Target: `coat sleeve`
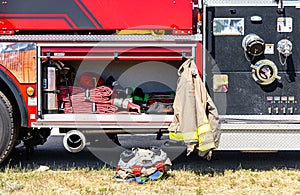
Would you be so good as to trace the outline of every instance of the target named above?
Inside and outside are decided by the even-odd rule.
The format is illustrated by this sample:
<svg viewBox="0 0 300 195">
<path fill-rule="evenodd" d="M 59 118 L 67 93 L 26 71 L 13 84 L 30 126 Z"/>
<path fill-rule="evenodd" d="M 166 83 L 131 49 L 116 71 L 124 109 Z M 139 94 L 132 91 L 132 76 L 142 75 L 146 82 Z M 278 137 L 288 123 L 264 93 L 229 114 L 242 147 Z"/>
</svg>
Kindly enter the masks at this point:
<svg viewBox="0 0 300 195">
<path fill-rule="evenodd" d="M 219 116 L 218 111 L 216 107 L 205 86 L 205 85 L 200 77 L 200 75 L 196 75 L 198 76 L 195 76 L 195 87 L 197 103 L 198 113 L 199 113 L 197 122 L 198 127 L 207 123 L 209 124 L 213 135 L 214 140 L 216 143 L 216 145 L 218 145 L 219 135 Z M 194 68 L 196 68 L 196 66 L 194 62 L 192 62 Z"/>
</svg>

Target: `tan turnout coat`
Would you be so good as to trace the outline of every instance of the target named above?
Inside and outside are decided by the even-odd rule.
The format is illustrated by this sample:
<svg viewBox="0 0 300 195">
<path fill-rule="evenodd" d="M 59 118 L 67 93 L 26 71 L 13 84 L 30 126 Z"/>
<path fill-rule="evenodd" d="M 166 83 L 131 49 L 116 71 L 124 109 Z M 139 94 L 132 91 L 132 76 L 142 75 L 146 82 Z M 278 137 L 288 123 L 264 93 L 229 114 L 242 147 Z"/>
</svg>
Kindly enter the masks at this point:
<svg viewBox="0 0 300 195">
<path fill-rule="evenodd" d="M 172 122 L 169 127 L 169 131 L 178 134 L 182 134 L 182 138 L 185 142 L 194 141 L 200 141 L 196 130 L 205 125 L 211 129 L 210 131 L 213 135 L 216 146 L 218 139 L 218 130 L 219 118 L 217 109 L 211 98 L 208 93 L 204 84 L 199 74 L 198 75 L 198 70 L 193 60 L 188 58 L 181 66 L 178 70 L 179 79 L 178 80 L 175 99 L 173 104 L 174 110 L 174 117 Z"/>
</svg>

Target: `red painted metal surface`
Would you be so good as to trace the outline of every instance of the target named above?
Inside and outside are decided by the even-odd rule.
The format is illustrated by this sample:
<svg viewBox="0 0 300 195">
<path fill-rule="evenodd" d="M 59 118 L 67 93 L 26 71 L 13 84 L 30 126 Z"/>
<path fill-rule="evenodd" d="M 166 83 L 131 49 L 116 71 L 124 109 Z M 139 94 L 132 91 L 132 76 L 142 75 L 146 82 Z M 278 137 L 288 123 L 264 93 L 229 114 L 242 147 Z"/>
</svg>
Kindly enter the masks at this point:
<svg viewBox="0 0 300 195">
<path fill-rule="evenodd" d="M 203 74 L 203 66 L 202 59 L 203 61 L 202 54 L 202 42 L 198 42 L 197 44 L 196 51 L 196 65 L 198 69 L 198 71 L 202 78 Z"/>
<path fill-rule="evenodd" d="M 191 48 L 170 48 L 150 47 L 146 48 L 142 47 L 130 48 L 110 48 L 112 47 L 106 48 L 82 48 L 66 47 L 62 48 L 43 48 L 42 50 L 43 56 L 46 56 L 49 51 L 52 56 L 51 59 L 56 60 L 114 60 L 116 57 L 119 60 L 164 60 L 168 59 L 169 60 L 182 60 L 183 54 L 187 56 L 191 56 Z M 117 51 L 117 57 L 114 56 Z M 54 55 L 55 53 L 61 54 L 59 55 Z"/>
<path fill-rule="evenodd" d="M 118 0 L 35 0 L 10 0 L 0 6 L 0 24 L 1 30 L 88 30 L 109 30 L 132 29 L 159 29 L 192 30 L 192 5 L 191 0 L 154 0 L 150 1 L 140 0 L 132 0 L 130 1 Z"/>
</svg>

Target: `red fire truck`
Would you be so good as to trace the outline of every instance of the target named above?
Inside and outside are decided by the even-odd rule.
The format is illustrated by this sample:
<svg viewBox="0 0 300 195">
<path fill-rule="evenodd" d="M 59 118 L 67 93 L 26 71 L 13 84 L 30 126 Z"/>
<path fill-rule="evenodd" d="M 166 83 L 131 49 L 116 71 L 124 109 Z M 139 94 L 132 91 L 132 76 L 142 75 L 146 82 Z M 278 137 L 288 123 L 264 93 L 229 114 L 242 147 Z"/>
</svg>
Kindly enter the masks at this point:
<svg viewBox="0 0 300 195">
<path fill-rule="evenodd" d="M 116 137 L 117 133 L 164 133 L 173 119 L 171 107 L 178 77 L 177 70 L 186 59 L 193 58 L 197 65 L 209 92 L 219 111 L 221 136 L 218 150 L 299 150 L 300 144 L 299 107 L 297 103 L 299 94 L 298 65 L 300 60 L 296 48 L 299 43 L 299 1 L 293 0 L 289 1 L 257 0 L 246 1 L 232 0 L 189 0 L 155 1 L 85 0 L 64 1 L 50 0 L 6 0 L 1 3 L 0 29 L 0 162 L 3 162 L 15 145 L 21 142 L 29 149 L 37 145 L 45 143 L 53 127 L 65 134 L 64 145 L 70 152 L 79 152 L 87 143 L 86 138 L 100 140 L 104 133 L 117 142 Z M 163 104 L 163 109 L 156 109 Z"/>
</svg>

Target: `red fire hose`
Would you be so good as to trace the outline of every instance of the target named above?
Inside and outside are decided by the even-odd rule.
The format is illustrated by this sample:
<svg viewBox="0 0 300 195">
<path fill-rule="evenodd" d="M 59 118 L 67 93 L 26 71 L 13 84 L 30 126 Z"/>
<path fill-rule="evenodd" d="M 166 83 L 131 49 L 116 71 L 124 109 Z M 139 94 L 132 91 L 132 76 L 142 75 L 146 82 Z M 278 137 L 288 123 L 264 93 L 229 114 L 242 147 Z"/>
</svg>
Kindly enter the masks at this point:
<svg viewBox="0 0 300 195">
<path fill-rule="evenodd" d="M 63 104 L 63 109 L 65 113 L 97 113 L 101 114 L 116 113 L 119 108 L 127 109 L 129 111 L 134 111 L 140 113 L 140 106 L 136 105 L 132 103 L 127 99 L 121 99 L 123 98 L 115 99 L 111 99 L 111 94 L 112 96 L 113 90 L 109 87 L 105 86 L 101 86 L 91 89 L 86 89 L 78 87 L 69 87 L 70 99 L 68 95 L 68 91 L 67 91 L 65 86 L 60 86 L 57 88 L 61 91 L 58 96 L 59 101 Z M 69 99 L 73 102 L 71 106 Z M 120 104 L 116 104 L 117 101 Z"/>
</svg>

